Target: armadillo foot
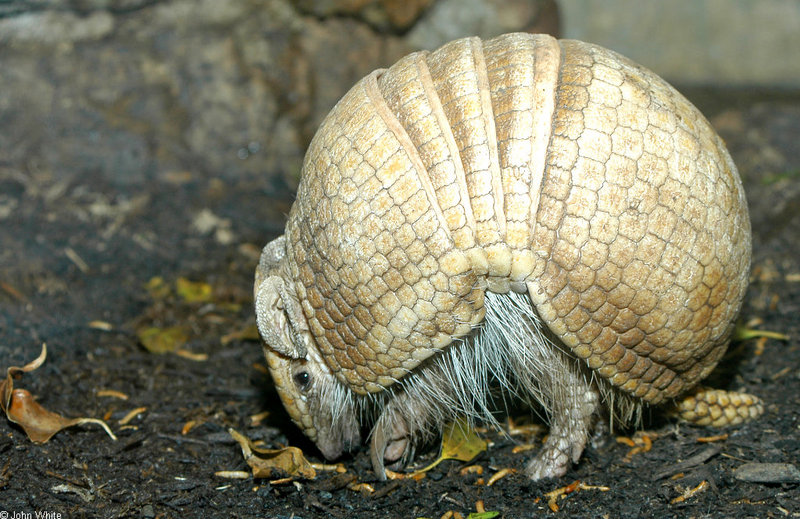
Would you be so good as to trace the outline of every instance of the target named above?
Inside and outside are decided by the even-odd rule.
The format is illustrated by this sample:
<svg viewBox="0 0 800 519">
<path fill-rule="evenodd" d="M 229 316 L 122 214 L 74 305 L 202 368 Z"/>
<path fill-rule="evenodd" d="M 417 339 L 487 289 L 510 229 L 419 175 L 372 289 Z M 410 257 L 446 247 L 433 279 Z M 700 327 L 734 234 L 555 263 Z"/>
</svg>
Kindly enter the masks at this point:
<svg viewBox="0 0 800 519">
<path fill-rule="evenodd" d="M 571 463 L 570 454 L 577 452 L 579 456 L 585 445 L 571 445 L 566 438 L 554 438 L 551 430 L 551 436 L 549 436 L 543 448 L 536 457 L 529 462 L 526 468 L 526 473 L 530 479 L 535 480 L 543 479 L 553 477 L 559 477 L 565 474 Z"/>
<path fill-rule="evenodd" d="M 550 402 L 550 431 L 542 449 L 526 468 L 527 475 L 533 480 L 563 476 L 571 464 L 578 461 L 589 440 L 596 412 L 599 408 L 600 396 L 597 390 L 590 385 L 576 367 L 564 375 L 560 383 L 550 387 L 558 388 Z"/>
<path fill-rule="evenodd" d="M 682 420 L 696 425 L 720 427 L 741 424 L 759 417 L 763 412 L 764 408 L 762 400 L 755 396 L 745 393 L 699 387 L 693 393 L 676 403 L 672 413 Z"/>
</svg>

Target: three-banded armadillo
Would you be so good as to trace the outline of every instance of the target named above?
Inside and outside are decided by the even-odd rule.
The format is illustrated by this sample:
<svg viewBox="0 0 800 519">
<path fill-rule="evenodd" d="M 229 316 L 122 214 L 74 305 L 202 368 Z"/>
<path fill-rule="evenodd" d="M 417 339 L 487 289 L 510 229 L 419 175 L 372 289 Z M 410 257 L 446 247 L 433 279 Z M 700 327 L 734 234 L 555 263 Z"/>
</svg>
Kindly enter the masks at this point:
<svg viewBox="0 0 800 519">
<path fill-rule="evenodd" d="M 458 39 L 432 52 L 411 53 L 386 70 L 376 70 L 356 84 L 327 116 L 311 143 L 284 235 L 266 245 L 257 270 L 255 288 L 257 321 L 271 374 L 290 416 L 330 459 L 360 442 L 360 420 L 375 420 L 371 435 L 373 466 L 383 476 L 383 462 L 409 459 L 416 443 L 459 414 L 494 421 L 494 385 L 512 397 L 544 407 L 552 429 L 540 453 L 527 466 L 531 478 L 561 475 L 582 452 L 601 406 L 622 421 L 630 420 L 643 403 L 659 404 L 687 392 L 711 371 L 725 351 L 746 288 L 750 259 L 750 224 L 740 178 L 722 142 L 699 111 L 657 75 L 600 46 L 541 35 L 511 34 L 484 41 L 474 38 Z"/>
</svg>

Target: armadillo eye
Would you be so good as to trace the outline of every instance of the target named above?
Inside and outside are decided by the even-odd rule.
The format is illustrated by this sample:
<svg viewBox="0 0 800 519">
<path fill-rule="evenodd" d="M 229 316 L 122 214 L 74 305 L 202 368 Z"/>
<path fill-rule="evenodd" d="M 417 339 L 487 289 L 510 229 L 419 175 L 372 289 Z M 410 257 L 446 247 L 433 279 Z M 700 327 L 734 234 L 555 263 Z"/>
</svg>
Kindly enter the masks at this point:
<svg viewBox="0 0 800 519">
<path fill-rule="evenodd" d="M 311 379 L 310 374 L 306 371 L 299 371 L 293 375 L 294 382 L 301 391 L 306 391 L 310 387 Z"/>
</svg>

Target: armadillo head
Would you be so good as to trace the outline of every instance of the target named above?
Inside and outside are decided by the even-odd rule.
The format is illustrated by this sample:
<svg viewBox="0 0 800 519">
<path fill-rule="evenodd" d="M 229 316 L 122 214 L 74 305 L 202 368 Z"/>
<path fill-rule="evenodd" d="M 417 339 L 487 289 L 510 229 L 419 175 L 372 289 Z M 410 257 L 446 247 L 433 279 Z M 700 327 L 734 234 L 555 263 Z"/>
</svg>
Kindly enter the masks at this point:
<svg viewBox="0 0 800 519">
<path fill-rule="evenodd" d="M 333 459 L 360 442 L 360 431 L 351 391 L 339 382 L 321 356 L 308 327 L 307 321 L 292 284 L 289 280 L 285 259 L 285 237 L 281 236 L 268 244 L 263 250 L 257 271 L 254 289 L 257 324 L 265 343 L 264 349 L 267 363 L 276 388 L 285 408 L 294 422 L 317 446 L 326 458 Z"/>
</svg>

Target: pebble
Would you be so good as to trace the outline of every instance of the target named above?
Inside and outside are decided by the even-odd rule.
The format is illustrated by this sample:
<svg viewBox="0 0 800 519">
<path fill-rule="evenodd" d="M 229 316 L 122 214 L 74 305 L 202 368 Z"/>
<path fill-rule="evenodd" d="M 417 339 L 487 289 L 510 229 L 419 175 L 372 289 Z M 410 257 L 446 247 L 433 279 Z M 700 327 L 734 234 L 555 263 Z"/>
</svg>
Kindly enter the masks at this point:
<svg viewBox="0 0 800 519">
<path fill-rule="evenodd" d="M 745 463 L 733 471 L 733 474 L 736 479 L 743 481 L 763 483 L 796 483 L 800 482 L 800 471 L 794 464 L 786 463 Z"/>
</svg>

